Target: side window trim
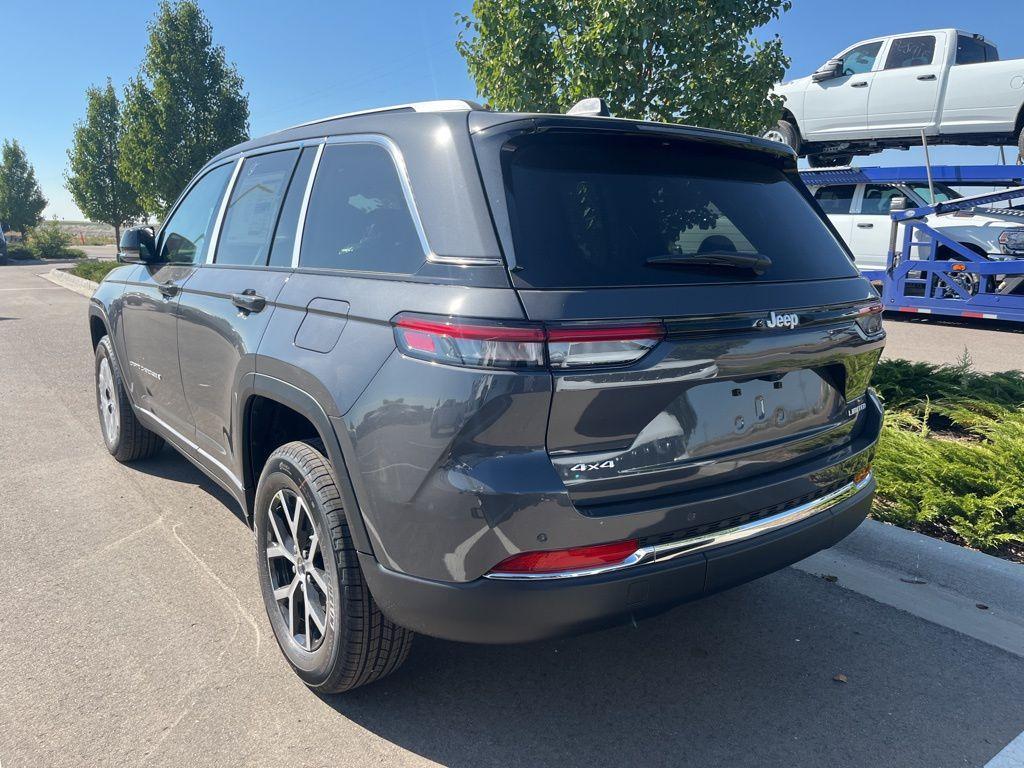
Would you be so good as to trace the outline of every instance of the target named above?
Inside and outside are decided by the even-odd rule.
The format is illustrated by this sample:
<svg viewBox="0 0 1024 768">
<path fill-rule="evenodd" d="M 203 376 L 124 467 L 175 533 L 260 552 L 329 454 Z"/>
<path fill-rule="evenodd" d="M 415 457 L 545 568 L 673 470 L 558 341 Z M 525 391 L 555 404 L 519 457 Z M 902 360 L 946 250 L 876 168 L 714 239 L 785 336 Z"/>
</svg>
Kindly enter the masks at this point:
<svg viewBox="0 0 1024 768">
<path fill-rule="evenodd" d="M 220 205 L 215 221 L 207 251 L 205 263 L 212 264 L 215 258 L 221 230 L 231 196 L 245 158 L 241 154 L 237 158 L 226 188 L 221 200 Z"/>
<path fill-rule="evenodd" d="M 295 269 L 299 268 L 299 257 L 305 226 L 305 222 L 312 191 L 326 143 L 325 139 L 319 143 L 307 181 L 297 221 L 290 268 Z"/>
</svg>

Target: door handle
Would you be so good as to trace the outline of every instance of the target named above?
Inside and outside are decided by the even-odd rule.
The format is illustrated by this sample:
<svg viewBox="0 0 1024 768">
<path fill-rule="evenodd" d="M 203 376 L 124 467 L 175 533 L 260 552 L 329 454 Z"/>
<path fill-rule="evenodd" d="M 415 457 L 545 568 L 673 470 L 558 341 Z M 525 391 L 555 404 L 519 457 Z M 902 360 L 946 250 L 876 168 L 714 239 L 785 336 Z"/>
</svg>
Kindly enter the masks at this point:
<svg viewBox="0 0 1024 768">
<path fill-rule="evenodd" d="M 867 87 L 868 83 L 865 81 L 860 81 L 852 83 L 851 82 L 851 87 L 854 88 L 858 88 Z"/>
<path fill-rule="evenodd" d="M 181 290 L 180 286 L 170 281 L 158 285 L 158 289 L 165 298 L 172 298 L 178 295 Z"/>
<path fill-rule="evenodd" d="M 858 222 L 857 227 L 863 229 L 870 229 L 874 227 L 874 223 L 859 223 Z"/>
<path fill-rule="evenodd" d="M 920 81 L 935 81 L 938 77 L 934 74 L 921 74 L 923 75 L 918 75 L 916 79 Z"/>
<path fill-rule="evenodd" d="M 237 293 L 231 294 L 231 300 L 234 305 L 246 312 L 260 312 L 266 307 L 266 298 L 258 294 L 252 289 L 247 289 L 241 293 Z"/>
</svg>

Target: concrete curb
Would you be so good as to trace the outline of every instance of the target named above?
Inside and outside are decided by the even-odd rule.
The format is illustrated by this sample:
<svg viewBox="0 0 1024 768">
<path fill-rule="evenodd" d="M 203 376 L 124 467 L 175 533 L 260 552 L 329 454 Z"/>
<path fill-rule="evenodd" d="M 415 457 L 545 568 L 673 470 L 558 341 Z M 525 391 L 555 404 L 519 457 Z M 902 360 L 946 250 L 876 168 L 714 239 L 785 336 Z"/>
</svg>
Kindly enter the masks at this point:
<svg viewBox="0 0 1024 768">
<path fill-rule="evenodd" d="M 98 286 L 98 283 L 93 281 L 70 274 L 68 271 L 54 267 L 49 273 L 41 273 L 39 276 L 51 282 L 87 297 L 91 297 Z"/>
<path fill-rule="evenodd" d="M 854 533 L 831 549 L 820 552 L 797 564 L 795 568 L 835 581 L 837 585 L 1015 654 L 1024 658 L 1024 566 L 868 519 Z"/>
</svg>

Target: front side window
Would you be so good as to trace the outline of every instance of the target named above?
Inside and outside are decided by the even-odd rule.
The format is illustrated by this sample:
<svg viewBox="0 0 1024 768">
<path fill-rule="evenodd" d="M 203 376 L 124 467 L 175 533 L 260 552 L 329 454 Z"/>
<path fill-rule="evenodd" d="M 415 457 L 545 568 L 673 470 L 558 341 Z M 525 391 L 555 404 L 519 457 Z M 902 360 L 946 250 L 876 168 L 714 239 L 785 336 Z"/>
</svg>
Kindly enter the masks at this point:
<svg viewBox="0 0 1024 768">
<path fill-rule="evenodd" d="M 886 61 L 885 69 L 889 70 L 929 65 L 933 63 L 935 48 L 935 36 L 923 36 L 907 37 L 894 40 Z"/>
<path fill-rule="evenodd" d="M 884 185 L 866 185 L 861 208 L 861 213 L 865 215 L 888 215 L 891 209 L 892 201 L 895 197 L 904 196 L 897 188 Z"/>
<path fill-rule="evenodd" d="M 866 44 L 853 49 L 842 56 L 842 75 L 847 76 L 866 73 L 872 70 L 883 42 L 879 41 Z"/>
<path fill-rule="evenodd" d="M 963 197 L 957 191 L 945 184 L 934 184 L 934 203 L 946 202 Z M 910 186 L 911 191 L 926 204 L 932 199 L 931 191 L 927 184 L 915 184 Z"/>
<path fill-rule="evenodd" d="M 425 257 L 392 157 L 384 147 L 369 143 L 334 144 L 325 147 L 318 169 L 307 211 L 300 253 L 300 267 L 342 269 L 399 274 L 414 274 L 422 264 Z"/>
<path fill-rule="evenodd" d="M 847 214 L 851 212 L 852 203 L 856 189 L 856 185 L 839 185 L 819 188 L 813 195 L 827 215 Z"/>
<path fill-rule="evenodd" d="M 205 261 L 210 240 L 225 189 L 234 167 L 233 162 L 215 168 L 202 177 L 189 191 L 165 225 L 161 233 L 160 260 L 178 264 L 197 264 Z"/>
<path fill-rule="evenodd" d="M 299 151 L 295 149 L 245 158 L 233 188 L 218 241 L 215 263 L 252 266 L 266 264 L 271 243 L 271 237 L 282 200 Z"/>
</svg>

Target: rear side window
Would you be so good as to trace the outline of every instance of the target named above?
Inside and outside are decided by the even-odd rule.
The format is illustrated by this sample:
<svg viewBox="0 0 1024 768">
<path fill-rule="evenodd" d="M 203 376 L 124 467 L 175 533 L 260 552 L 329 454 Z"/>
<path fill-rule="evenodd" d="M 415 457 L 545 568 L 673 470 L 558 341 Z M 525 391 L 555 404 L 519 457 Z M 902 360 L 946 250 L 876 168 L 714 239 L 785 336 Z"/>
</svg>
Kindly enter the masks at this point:
<svg viewBox="0 0 1024 768">
<path fill-rule="evenodd" d="M 957 35 L 956 65 L 981 63 L 999 61 L 998 52 L 993 45 L 969 36 Z"/>
<path fill-rule="evenodd" d="M 302 152 L 291 178 L 274 234 L 269 262 L 270 266 L 290 267 L 292 263 L 294 241 L 302 202 L 314 159 L 317 151 L 317 147 L 305 147 Z"/>
<path fill-rule="evenodd" d="M 856 185 L 840 185 L 820 188 L 814 192 L 814 196 L 826 214 L 836 215 L 841 214 L 847 214 L 851 212 L 852 203 L 856 189 Z"/>
<path fill-rule="evenodd" d="M 204 263 L 213 228 L 225 189 L 234 167 L 233 162 L 213 168 L 194 184 L 175 210 L 161 231 L 160 260 L 180 264 Z"/>
<path fill-rule="evenodd" d="M 929 65 L 933 63 L 935 48 L 935 36 L 928 35 L 911 37 L 899 38 L 893 41 L 886 62 L 885 69 L 887 70 Z"/>
<path fill-rule="evenodd" d="M 266 264 L 271 244 L 271 237 L 285 191 L 298 155 L 297 149 L 252 156 L 245 159 L 233 188 L 219 237 L 215 262 L 221 264 L 254 266 Z"/>
<path fill-rule="evenodd" d="M 523 287 L 550 288 L 597 287 L 823 279 L 856 275 L 845 252 L 794 181 L 778 167 L 774 158 L 704 144 L 629 136 L 600 136 L 563 133 L 529 137 L 506 145 L 502 155 L 517 269 L 513 279 Z M 772 259 L 772 267 L 760 277 L 750 270 L 703 264 L 670 265 L 648 262 L 663 257 L 724 253 L 760 253 Z"/>
<path fill-rule="evenodd" d="M 321 158 L 308 207 L 300 253 L 300 266 L 310 268 L 327 268 L 403 274 L 415 273 L 423 263 L 425 256 L 392 157 L 386 149 L 375 144 L 352 143 L 326 146 Z"/>
</svg>

